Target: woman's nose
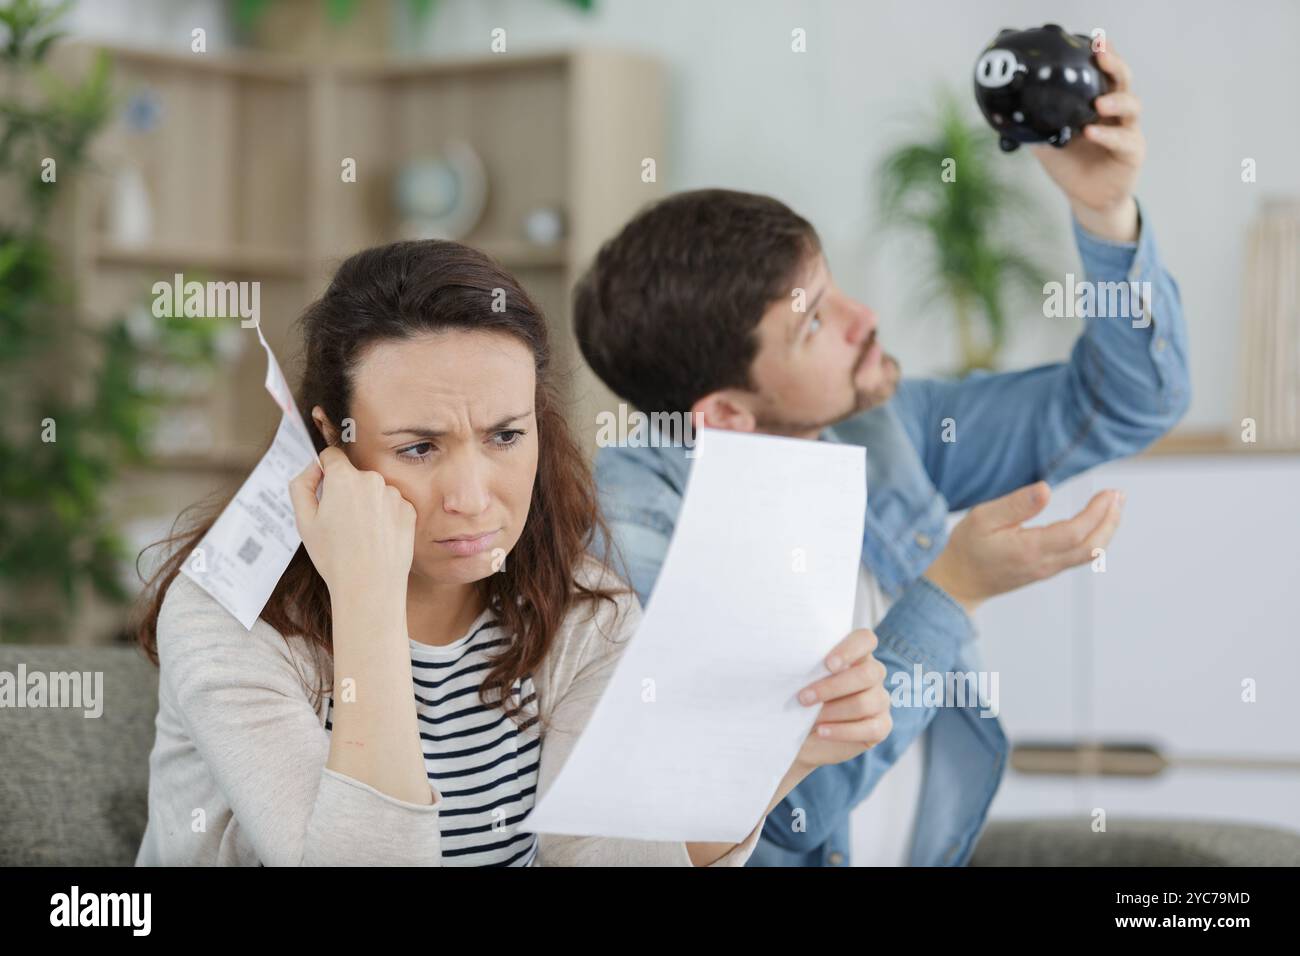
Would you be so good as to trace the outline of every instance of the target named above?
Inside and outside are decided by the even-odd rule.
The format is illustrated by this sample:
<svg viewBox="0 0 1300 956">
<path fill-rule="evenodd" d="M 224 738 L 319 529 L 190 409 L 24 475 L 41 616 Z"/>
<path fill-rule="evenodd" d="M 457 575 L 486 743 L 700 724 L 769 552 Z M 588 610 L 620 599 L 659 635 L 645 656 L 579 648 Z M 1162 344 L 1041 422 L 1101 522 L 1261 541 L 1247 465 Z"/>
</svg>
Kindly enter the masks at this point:
<svg viewBox="0 0 1300 956">
<path fill-rule="evenodd" d="M 471 516 L 481 514 L 489 508 L 491 498 L 486 471 L 479 462 L 459 462 L 443 477 L 443 510 L 449 513 Z"/>
</svg>

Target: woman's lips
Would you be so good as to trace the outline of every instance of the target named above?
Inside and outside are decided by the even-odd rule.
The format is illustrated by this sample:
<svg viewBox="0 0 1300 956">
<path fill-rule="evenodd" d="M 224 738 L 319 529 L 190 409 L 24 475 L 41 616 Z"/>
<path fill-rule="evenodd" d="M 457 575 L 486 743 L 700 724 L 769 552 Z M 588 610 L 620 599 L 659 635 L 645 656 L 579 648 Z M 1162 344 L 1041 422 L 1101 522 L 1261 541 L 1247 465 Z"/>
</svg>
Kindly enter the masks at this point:
<svg viewBox="0 0 1300 956">
<path fill-rule="evenodd" d="M 460 556 L 474 555 L 485 551 L 493 540 L 499 534 L 500 528 L 472 538 L 461 538 L 440 540 L 435 543 L 447 549 L 453 554 Z"/>
</svg>

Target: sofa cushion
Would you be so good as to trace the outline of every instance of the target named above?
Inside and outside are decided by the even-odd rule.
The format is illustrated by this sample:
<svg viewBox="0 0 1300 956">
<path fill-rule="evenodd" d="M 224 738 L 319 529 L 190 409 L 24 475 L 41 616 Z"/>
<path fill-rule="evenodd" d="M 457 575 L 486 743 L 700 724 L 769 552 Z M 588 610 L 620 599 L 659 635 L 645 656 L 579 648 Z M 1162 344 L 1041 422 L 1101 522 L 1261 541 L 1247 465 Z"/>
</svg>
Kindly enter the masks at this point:
<svg viewBox="0 0 1300 956">
<path fill-rule="evenodd" d="M 146 824 L 149 756 L 153 744 L 158 690 L 157 669 L 134 647 L 83 647 L 0 644 L 0 670 L 15 679 L 23 669 L 31 686 L 33 673 L 102 674 L 101 715 L 87 718 L 84 708 L 7 706 L 0 710 L 0 805 L 0 865 L 132 865 Z"/>
</svg>

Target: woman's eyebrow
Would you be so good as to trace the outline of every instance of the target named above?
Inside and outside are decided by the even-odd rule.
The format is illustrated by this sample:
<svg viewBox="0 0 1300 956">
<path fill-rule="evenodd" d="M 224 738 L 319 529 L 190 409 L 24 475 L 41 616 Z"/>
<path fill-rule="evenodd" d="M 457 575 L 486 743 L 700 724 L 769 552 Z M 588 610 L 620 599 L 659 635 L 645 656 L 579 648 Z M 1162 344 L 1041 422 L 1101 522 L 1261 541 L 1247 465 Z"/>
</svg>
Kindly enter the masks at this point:
<svg viewBox="0 0 1300 956">
<path fill-rule="evenodd" d="M 402 428 L 381 432 L 385 436 L 407 434 L 422 438 L 439 438 L 446 434 L 445 430 L 434 429 L 426 426 L 422 427 L 407 426 Z M 506 417 L 482 431 L 485 433 L 499 431 L 520 420 L 534 414 L 531 408 L 523 412 Z"/>
</svg>

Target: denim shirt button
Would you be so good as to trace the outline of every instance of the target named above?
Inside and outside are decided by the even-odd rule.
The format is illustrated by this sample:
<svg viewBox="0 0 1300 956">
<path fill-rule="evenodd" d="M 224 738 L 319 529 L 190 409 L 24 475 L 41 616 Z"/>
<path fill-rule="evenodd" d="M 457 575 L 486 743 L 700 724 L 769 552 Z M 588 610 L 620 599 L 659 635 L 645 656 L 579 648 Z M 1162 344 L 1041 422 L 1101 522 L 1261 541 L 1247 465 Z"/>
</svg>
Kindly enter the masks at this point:
<svg viewBox="0 0 1300 956">
<path fill-rule="evenodd" d="M 842 865 L 844 861 L 844 857 L 842 853 L 838 851 L 834 851 L 829 854 L 828 859 L 829 865 L 837 866 Z"/>
<path fill-rule="evenodd" d="M 928 550 L 933 542 L 930 537 L 924 533 L 918 532 L 914 538 L 916 545 L 923 550 Z"/>
<path fill-rule="evenodd" d="M 1155 342 L 1155 347 L 1157 351 L 1162 351 L 1166 348 L 1167 344 L 1167 339 L 1163 338 L 1157 338 Z"/>
</svg>

